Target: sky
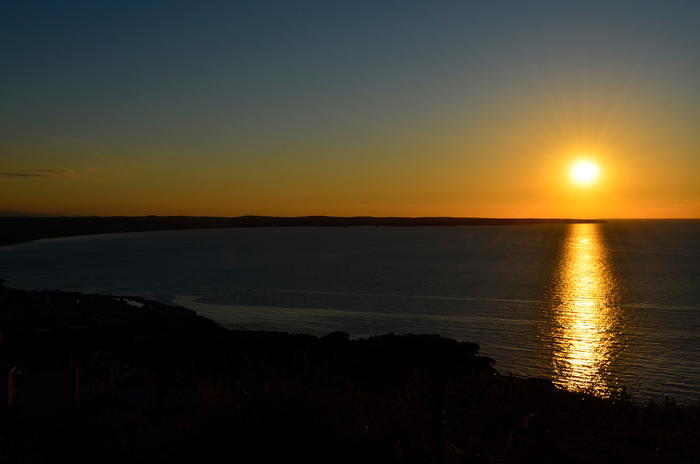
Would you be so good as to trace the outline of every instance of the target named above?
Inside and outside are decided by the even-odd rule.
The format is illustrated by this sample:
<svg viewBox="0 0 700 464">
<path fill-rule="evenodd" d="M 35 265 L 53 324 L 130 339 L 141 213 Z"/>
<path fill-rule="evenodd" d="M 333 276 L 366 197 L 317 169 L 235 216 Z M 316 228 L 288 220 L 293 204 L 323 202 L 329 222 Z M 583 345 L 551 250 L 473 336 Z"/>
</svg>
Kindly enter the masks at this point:
<svg viewBox="0 0 700 464">
<path fill-rule="evenodd" d="M 209 216 L 272 215 L 649 218 L 700 218 L 700 19 L 699 1 L 539 1 L 230 1 L 155 1 L 45 2 L 0 0 L 0 210 L 71 215 L 182 215 Z M 571 178 L 572 164 L 583 158 L 600 168 L 596 181 L 582 185 Z"/>
</svg>

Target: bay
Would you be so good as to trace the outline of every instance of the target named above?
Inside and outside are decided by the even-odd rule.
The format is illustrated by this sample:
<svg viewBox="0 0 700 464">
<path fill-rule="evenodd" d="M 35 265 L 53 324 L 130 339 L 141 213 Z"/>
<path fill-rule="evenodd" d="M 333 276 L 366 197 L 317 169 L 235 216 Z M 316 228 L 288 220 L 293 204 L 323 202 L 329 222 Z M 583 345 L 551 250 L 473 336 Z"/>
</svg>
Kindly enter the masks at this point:
<svg viewBox="0 0 700 464">
<path fill-rule="evenodd" d="M 43 240 L 0 248 L 0 277 L 14 288 L 47 289 L 139 296 L 188 307 L 228 328 L 300 332 L 322 335 L 340 329 L 358 338 L 387 333 L 432 333 L 481 344 L 481 353 L 493 357 L 500 373 L 551 378 L 560 387 L 608 395 L 624 384 L 637 399 L 660 399 L 667 394 L 682 402 L 696 401 L 700 392 L 700 220 L 618 220 L 602 224 L 454 227 L 245 228 L 131 233 Z"/>
</svg>

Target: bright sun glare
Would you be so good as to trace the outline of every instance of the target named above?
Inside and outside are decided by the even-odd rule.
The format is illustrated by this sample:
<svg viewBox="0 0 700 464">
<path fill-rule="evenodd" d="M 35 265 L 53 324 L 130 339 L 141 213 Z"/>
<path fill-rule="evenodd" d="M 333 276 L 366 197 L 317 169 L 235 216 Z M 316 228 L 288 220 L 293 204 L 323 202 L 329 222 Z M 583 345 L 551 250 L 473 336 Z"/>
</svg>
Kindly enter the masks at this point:
<svg viewBox="0 0 700 464">
<path fill-rule="evenodd" d="M 594 182 L 597 178 L 599 173 L 599 169 L 597 165 L 590 161 L 586 160 L 582 160 L 575 163 L 572 168 L 571 173 L 573 178 L 577 183 L 588 184 Z"/>
</svg>

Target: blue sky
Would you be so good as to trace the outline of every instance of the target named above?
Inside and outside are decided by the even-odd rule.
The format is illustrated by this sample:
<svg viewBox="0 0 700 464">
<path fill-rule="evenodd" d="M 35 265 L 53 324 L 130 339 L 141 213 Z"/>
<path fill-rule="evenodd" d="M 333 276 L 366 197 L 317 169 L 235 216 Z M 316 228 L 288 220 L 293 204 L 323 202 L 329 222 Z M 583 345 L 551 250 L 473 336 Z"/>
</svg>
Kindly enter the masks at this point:
<svg viewBox="0 0 700 464">
<path fill-rule="evenodd" d="M 80 214 L 333 214 L 493 216 L 565 216 L 579 214 L 613 217 L 634 212 L 635 216 L 699 216 L 700 188 L 687 173 L 699 174 L 700 54 L 699 2 L 24 2 L 0 2 L 0 194 L 0 208 Z M 571 160 L 582 155 L 598 159 L 609 182 L 590 192 L 573 191 L 555 178 Z"/>
</svg>

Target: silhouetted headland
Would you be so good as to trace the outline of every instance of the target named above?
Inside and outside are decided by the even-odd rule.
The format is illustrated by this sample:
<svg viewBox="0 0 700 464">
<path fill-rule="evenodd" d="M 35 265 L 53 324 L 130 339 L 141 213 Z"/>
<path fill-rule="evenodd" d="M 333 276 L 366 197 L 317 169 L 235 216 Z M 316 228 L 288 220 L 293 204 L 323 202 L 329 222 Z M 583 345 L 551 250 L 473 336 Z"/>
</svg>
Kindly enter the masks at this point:
<svg viewBox="0 0 700 464">
<path fill-rule="evenodd" d="M 492 359 L 479 355 L 479 345 L 431 335 L 385 335 L 352 341 L 348 333 L 336 332 L 320 338 L 305 334 L 229 331 L 187 309 L 127 296 L 95 295 L 55 291 L 26 291 L 5 287 L 0 279 L 0 458 L 4 462 L 61 462 L 90 463 L 125 462 L 340 462 L 514 463 L 529 462 L 699 462 L 700 410 L 697 406 L 680 406 L 668 399 L 662 403 L 636 404 L 623 389 L 606 398 L 556 389 L 550 381 L 498 375 Z"/>
<path fill-rule="evenodd" d="M 493 226 L 586 223 L 598 223 L 606 221 L 591 219 L 519 219 L 497 218 L 409 217 L 340 217 L 322 216 L 288 217 L 247 216 L 229 218 L 225 217 L 156 216 L 134 217 L 15 217 L 0 217 L 0 246 L 10 244 L 48 238 L 112 233 L 220 228 L 263 227 L 355 227 L 366 226 L 403 227 L 417 227 Z"/>
</svg>

